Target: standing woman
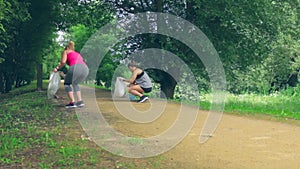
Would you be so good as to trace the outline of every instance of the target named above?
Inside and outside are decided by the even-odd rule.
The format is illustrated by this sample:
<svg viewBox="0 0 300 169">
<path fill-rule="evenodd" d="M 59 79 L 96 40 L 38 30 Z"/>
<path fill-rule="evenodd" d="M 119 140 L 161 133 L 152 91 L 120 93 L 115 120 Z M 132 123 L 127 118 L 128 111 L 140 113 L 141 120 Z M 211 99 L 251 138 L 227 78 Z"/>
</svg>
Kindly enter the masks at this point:
<svg viewBox="0 0 300 169">
<path fill-rule="evenodd" d="M 122 80 L 130 83 L 128 87 L 128 92 L 136 96 L 138 96 L 141 98 L 136 102 L 141 103 L 142 103 L 149 99 L 148 98 L 148 97 L 144 95 L 144 91 L 145 92 L 147 93 L 152 91 L 152 84 L 151 80 L 146 72 L 139 68 L 138 68 L 136 63 L 134 62 L 132 62 L 128 64 L 128 67 L 129 69 L 132 73 L 132 75 L 131 79 L 124 79 Z"/>
<path fill-rule="evenodd" d="M 80 53 L 76 52 L 75 49 L 75 45 L 73 41 L 70 41 L 63 52 L 62 53 L 61 61 L 57 67 L 52 70 L 55 72 L 62 68 L 65 64 L 69 65 L 69 69 L 65 77 L 64 82 L 65 91 L 66 91 L 68 96 L 70 100 L 68 104 L 67 103 L 66 108 L 79 107 L 85 106 L 84 105 L 84 103 L 82 99 L 79 84 L 80 83 L 85 80 L 88 75 L 89 71 L 89 70 Z M 75 102 L 74 93 L 76 94 L 77 98 L 77 102 Z"/>
</svg>

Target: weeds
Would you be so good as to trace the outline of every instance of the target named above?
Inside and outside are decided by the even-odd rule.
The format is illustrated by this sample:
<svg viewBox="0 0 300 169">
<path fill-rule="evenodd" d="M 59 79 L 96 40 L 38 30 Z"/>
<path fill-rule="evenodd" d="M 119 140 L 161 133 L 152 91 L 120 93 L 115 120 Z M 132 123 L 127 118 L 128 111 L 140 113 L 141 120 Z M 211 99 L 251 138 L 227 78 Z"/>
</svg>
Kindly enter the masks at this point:
<svg viewBox="0 0 300 169">
<path fill-rule="evenodd" d="M 141 164 L 144 168 L 151 168 L 152 165 L 145 160 L 136 164 L 130 159 L 120 157 L 107 152 L 92 142 L 81 138 L 84 133 L 82 129 L 75 113 L 62 111 L 50 100 L 47 99 L 46 91 L 35 92 L 35 83 L 22 89 L 12 90 L 10 94 L 1 95 L 0 100 L 0 168 L 50 168 L 96 168 L 107 169 L 112 168 L 129 169 L 140 168 Z M 139 143 L 141 144 L 140 140 L 133 137 L 130 141 L 135 144 Z"/>
</svg>

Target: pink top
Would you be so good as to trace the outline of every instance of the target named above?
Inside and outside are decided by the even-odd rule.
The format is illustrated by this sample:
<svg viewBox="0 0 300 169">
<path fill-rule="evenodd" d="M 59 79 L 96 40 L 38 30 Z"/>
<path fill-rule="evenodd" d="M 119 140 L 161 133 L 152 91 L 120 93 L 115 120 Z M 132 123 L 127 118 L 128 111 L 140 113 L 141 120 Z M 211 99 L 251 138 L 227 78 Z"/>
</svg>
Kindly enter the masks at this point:
<svg viewBox="0 0 300 169">
<path fill-rule="evenodd" d="M 68 53 L 67 56 L 67 64 L 70 66 L 72 66 L 76 64 L 85 64 L 85 62 L 83 60 L 82 56 L 80 55 L 81 54 L 75 51 L 72 51 Z"/>
</svg>

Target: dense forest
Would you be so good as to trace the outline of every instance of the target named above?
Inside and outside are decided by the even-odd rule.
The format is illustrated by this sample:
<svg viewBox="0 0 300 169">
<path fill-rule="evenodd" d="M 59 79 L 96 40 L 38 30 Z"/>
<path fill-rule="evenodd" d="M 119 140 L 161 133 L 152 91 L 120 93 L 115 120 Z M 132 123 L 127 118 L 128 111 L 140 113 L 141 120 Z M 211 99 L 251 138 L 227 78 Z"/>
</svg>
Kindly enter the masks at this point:
<svg viewBox="0 0 300 169">
<path fill-rule="evenodd" d="M 188 21 L 199 28 L 208 38 L 214 46 L 222 62 L 225 72 L 228 91 L 235 94 L 244 93 L 256 93 L 267 94 L 299 85 L 300 57 L 300 0 L 255 0 L 251 1 L 229 0 L 126 0 L 36 0 L 0 0 L 0 90 L 2 94 L 8 92 L 15 87 L 20 87 L 29 83 L 34 80 L 38 81 L 37 88 L 41 88 L 41 79 L 47 79 L 51 69 L 57 65 L 64 45 L 69 39 L 75 42 L 77 51 L 81 51 L 88 39 L 103 26 L 115 19 L 119 19 L 130 15 L 149 11 L 154 12 L 159 12 L 177 16 Z M 113 75 L 121 60 L 137 50 L 151 48 L 159 48 L 170 51 L 180 57 L 190 68 L 196 78 L 200 90 L 210 92 L 209 78 L 205 68 L 201 62 L 195 62 L 195 53 L 181 42 L 162 36 L 150 34 L 146 34 L 129 38 L 117 44 L 101 63 L 95 80 L 95 84 L 110 87 Z M 161 88 L 169 98 L 173 98 L 176 83 L 168 74 L 161 71 L 148 71 L 154 81 L 160 84 Z"/>
</svg>

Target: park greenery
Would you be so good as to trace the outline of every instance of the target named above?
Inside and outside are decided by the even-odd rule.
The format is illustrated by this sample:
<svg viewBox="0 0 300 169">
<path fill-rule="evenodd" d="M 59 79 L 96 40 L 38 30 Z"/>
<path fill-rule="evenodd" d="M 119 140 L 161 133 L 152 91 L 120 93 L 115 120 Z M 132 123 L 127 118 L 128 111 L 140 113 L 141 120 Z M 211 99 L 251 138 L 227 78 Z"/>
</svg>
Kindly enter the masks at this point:
<svg viewBox="0 0 300 169">
<path fill-rule="evenodd" d="M 70 40 L 75 41 L 77 51 L 81 50 L 89 38 L 103 26 L 116 18 L 121 18 L 129 15 L 147 11 L 167 13 L 180 17 L 197 26 L 211 41 L 219 55 L 225 70 L 228 92 L 235 94 L 255 93 L 260 94 L 270 94 L 291 87 L 298 86 L 299 62 L 299 0 L 278 1 L 274 0 L 236 1 L 211 1 L 206 0 L 166 1 L 159 0 L 149 1 L 123 1 L 109 0 L 99 1 L 95 0 L 91 1 L 86 0 L 80 1 L 71 0 L 57 1 L 52 0 L 46 1 L 29 0 L 25 1 L 12 0 L 6 1 L 1 0 L 0 5 L 1 10 L 0 14 L 1 18 L 0 28 L 1 32 L 0 55 L 0 90 L 2 94 L 8 92 L 14 87 L 18 87 L 28 84 L 33 80 L 38 79 L 37 88 L 41 88 L 41 81 L 49 76 L 51 69 L 57 65 L 63 46 Z M 114 71 L 123 59 L 138 50 L 150 48 L 158 48 L 167 50 L 177 55 L 189 66 L 196 78 L 200 90 L 206 93 L 210 92 L 210 82 L 205 68 L 193 51 L 180 42 L 163 36 L 148 34 L 138 35 L 121 41 L 107 53 L 97 71 L 96 84 L 110 88 Z M 174 98 L 174 93 L 177 83 L 169 74 L 162 71 L 149 70 L 151 77 L 161 88 L 168 98 Z"/>
<path fill-rule="evenodd" d="M 0 53 L 0 90 L 2 94 L 8 92 L 14 87 L 18 87 L 28 84 L 33 80 L 38 79 L 37 88 L 41 88 L 41 81 L 49 76 L 51 69 L 57 65 L 63 46 L 70 40 L 75 41 L 77 51 L 81 51 L 88 39 L 103 26 L 113 20 L 137 13 L 149 11 L 166 13 L 180 17 L 190 22 L 199 28 L 211 41 L 219 55 L 225 70 L 228 91 L 233 94 L 255 93 L 260 94 L 270 94 L 291 87 L 297 87 L 300 63 L 299 54 L 299 32 L 300 0 L 289 0 L 285 1 L 269 0 L 241 1 L 207 0 L 164 1 L 160 0 L 146 1 L 88 0 L 77 1 L 71 0 L 57 1 L 53 0 L 45 1 L 29 0 L 23 1 L 13 0 L 5 1 L 1 0 L 0 25 L 1 34 Z M 180 42 L 160 35 L 147 34 L 134 36 L 124 40 L 120 40 L 118 44 L 112 47 L 101 63 L 95 80 L 96 84 L 110 88 L 114 71 L 123 59 L 138 50 L 150 48 L 158 48 L 167 50 L 179 56 L 189 67 L 196 78 L 200 91 L 210 92 L 210 82 L 205 68 L 193 51 Z M 177 83 L 169 74 L 162 71 L 149 70 L 151 77 L 161 88 L 168 98 L 174 98 L 174 93 Z"/>
</svg>

